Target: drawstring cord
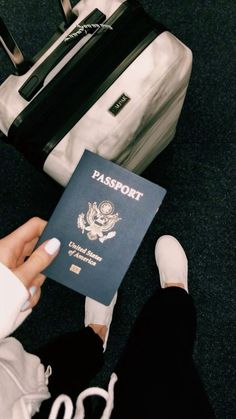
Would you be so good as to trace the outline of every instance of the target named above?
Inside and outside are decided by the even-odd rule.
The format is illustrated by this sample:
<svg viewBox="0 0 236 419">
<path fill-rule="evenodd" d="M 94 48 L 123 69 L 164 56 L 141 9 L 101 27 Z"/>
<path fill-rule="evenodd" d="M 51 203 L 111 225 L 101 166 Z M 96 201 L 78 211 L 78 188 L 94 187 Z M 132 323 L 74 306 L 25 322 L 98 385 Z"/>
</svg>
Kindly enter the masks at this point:
<svg viewBox="0 0 236 419">
<path fill-rule="evenodd" d="M 106 406 L 100 419 L 109 419 L 109 418 L 114 406 L 114 386 L 118 378 L 114 372 L 111 376 L 110 381 L 108 387 L 108 391 L 98 387 L 91 387 L 87 389 L 80 393 L 77 399 L 76 408 L 74 419 L 84 419 L 85 416 L 84 403 L 85 398 L 96 395 L 103 397 L 106 401 Z M 64 403 L 65 409 L 64 415 L 63 419 L 72 419 L 73 409 L 73 405 L 71 399 L 66 395 L 60 395 L 55 401 L 53 405 L 48 419 L 56 419 L 62 404 Z"/>
<path fill-rule="evenodd" d="M 48 365 L 46 370 L 45 373 L 45 383 L 47 386 L 49 382 L 49 378 L 52 374 L 52 369 L 50 365 Z"/>
<path fill-rule="evenodd" d="M 84 419 L 85 412 L 84 411 L 84 405 L 83 403 L 86 397 L 93 396 L 97 395 L 103 397 L 106 401 L 106 406 L 103 412 L 101 419 L 109 419 L 112 409 L 113 411 L 114 403 L 114 386 L 118 378 L 116 374 L 114 372 L 111 376 L 107 391 L 98 387 L 92 387 L 87 389 L 80 393 L 77 399 L 76 407 L 76 411 L 74 419 Z"/>
<path fill-rule="evenodd" d="M 106 406 L 103 412 L 101 419 L 109 419 L 112 411 L 114 407 L 114 386 L 118 379 L 117 375 L 114 372 L 111 376 L 110 381 L 108 387 L 108 397 L 106 401 Z"/>
<path fill-rule="evenodd" d="M 97 29 L 103 29 L 104 31 L 113 29 L 112 26 L 105 24 L 86 24 L 84 25 L 77 25 L 77 26 L 79 29 L 75 32 L 72 33 L 67 36 L 64 40 L 66 42 L 76 39 L 77 37 L 83 33 L 84 33 L 84 36 L 88 34 L 88 33 L 92 33 Z"/>
<path fill-rule="evenodd" d="M 70 396 L 64 395 L 63 394 L 58 397 L 57 398 L 53 404 L 50 414 L 48 419 L 56 419 L 58 416 L 58 414 L 62 404 L 64 403 L 64 406 L 65 410 L 63 419 L 72 419 L 73 409 L 73 405 L 71 399 L 68 397 Z"/>
</svg>

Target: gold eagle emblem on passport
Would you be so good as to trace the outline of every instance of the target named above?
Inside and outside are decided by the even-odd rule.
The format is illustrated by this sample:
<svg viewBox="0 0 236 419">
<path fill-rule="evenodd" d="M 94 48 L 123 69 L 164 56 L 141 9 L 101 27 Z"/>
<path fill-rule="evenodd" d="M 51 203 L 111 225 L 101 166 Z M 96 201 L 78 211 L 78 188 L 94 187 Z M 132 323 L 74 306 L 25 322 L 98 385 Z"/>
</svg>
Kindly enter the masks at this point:
<svg viewBox="0 0 236 419">
<path fill-rule="evenodd" d="M 98 240 L 102 243 L 106 240 L 115 237 L 117 231 L 110 231 L 120 219 L 119 214 L 114 212 L 114 206 L 112 202 L 108 201 L 102 201 L 98 206 L 96 202 L 92 203 L 88 202 L 88 210 L 86 214 L 86 220 L 84 212 L 79 214 L 77 220 L 77 226 L 82 232 L 82 234 L 87 233 L 87 237 L 91 240 Z"/>
</svg>

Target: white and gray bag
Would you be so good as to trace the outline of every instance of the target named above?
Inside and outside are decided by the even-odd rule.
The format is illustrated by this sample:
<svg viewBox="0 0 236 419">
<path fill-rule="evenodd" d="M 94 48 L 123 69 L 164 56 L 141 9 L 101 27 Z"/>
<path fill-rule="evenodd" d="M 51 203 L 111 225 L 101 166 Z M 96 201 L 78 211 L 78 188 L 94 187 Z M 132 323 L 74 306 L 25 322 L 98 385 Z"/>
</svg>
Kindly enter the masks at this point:
<svg viewBox="0 0 236 419">
<path fill-rule="evenodd" d="M 62 185 L 66 185 L 86 148 L 136 173 L 140 174 L 168 144 L 173 139 L 187 90 L 192 66 L 192 52 L 183 43 L 146 13 L 138 2 L 133 1 L 113 0 L 80 0 L 72 10 L 69 0 L 61 0 L 67 23 L 60 26 L 58 33 L 30 63 L 25 60 L 2 20 L 0 22 L 0 33 L 2 44 L 16 66 L 17 74 L 9 76 L 0 87 L 0 130 L 7 136 L 7 141 L 15 146 L 34 164 Z"/>
</svg>

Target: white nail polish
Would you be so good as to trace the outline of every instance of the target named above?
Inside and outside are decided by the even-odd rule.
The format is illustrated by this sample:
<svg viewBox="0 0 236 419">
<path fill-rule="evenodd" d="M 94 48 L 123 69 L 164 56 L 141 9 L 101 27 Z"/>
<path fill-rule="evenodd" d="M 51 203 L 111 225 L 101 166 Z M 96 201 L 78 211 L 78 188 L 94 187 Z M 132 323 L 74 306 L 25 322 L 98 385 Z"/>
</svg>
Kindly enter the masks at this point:
<svg viewBox="0 0 236 419">
<path fill-rule="evenodd" d="M 22 312 L 27 310 L 30 306 L 30 303 L 28 299 L 22 306 L 21 309 Z"/>
<path fill-rule="evenodd" d="M 59 250 L 61 244 L 59 240 L 57 238 L 54 238 L 50 239 L 47 243 L 44 248 L 46 252 L 50 255 L 52 255 L 57 251 Z"/>
<path fill-rule="evenodd" d="M 29 289 L 29 292 L 32 298 L 36 292 L 37 288 L 37 287 L 33 285 L 33 287 L 32 285 Z"/>
</svg>

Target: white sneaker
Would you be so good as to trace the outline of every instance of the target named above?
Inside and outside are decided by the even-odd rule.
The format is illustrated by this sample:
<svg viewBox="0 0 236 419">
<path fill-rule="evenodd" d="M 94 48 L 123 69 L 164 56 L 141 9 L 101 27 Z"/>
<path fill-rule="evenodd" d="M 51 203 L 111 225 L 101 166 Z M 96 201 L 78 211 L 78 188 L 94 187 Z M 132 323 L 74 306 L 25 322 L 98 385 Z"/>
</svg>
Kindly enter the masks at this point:
<svg viewBox="0 0 236 419">
<path fill-rule="evenodd" d="M 155 249 L 155 257 L 159 272 L 161 287 L 165 288 L 167 283 L 176 284 L 182 283 L 185 289 L 188 293 L 188 263 L 186 255 L 183 248 L 180 244 L 177 239 L 172 236 L 168 235 L 164 235 L 159 238 L 156 244 Z"/>
<path fill-rule="evenodd" d="M 109 334 L 109 331 L 113 315 L 113 311 L 117 298 L 117 293 L 116 293 L 113 298 L 109 306 L 104 305 L 88 297 L 86 297 L 85 302 L 85 316 L 84 323 L 86 328 L 89 324 L 95 324 L 104 325 L 107 327 L 107 331 L 104 343 L 103 345 L 104 351 L 106 350 L 107 342 Z"/>
</svg>

